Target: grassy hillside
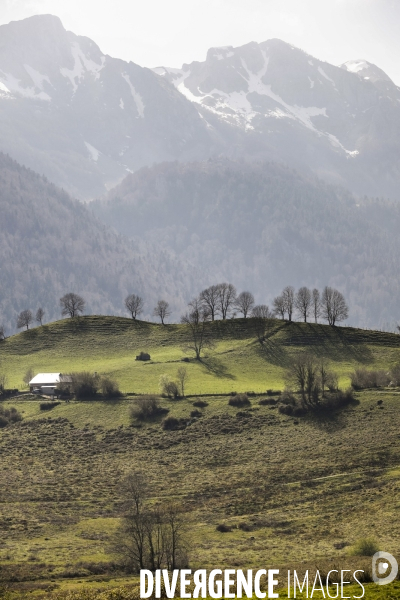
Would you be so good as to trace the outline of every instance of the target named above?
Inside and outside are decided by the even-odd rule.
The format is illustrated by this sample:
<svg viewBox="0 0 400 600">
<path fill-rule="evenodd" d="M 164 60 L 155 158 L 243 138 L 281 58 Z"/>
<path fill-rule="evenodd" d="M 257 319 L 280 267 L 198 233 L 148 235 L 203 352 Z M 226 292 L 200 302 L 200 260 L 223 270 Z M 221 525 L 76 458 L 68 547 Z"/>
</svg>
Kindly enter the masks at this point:
<svg viewBox="0 0 400 600">
<path fill-rule="evenodd" d="M 201 418 L 190 421 L 194 398 L 161 401 L 173 416 L 186 418 L 189 425 L 181 431 L 162 431 L 159 419 L 141 425 L 129 421 L 129 410 L 134 400 L 130 395 L 118 401 L 62 403 L 47 414 L 40 411 L 38 400 L 10 399 L 3 404 L 18 407 L 25 420 L 0 430 L 0 526 L 3 532 L 0 547 L 0 578 L 12 578 L 18 588 L 33 590 L 117 585 L 128 580 L 113 573 L 110 542 L 120 514 L 121 500 L 118 485 L 126 472 L 143 467 L 150 478 L 152 500 L 176 499 L 183 506 L 191 548 L 191 568 L 265 568 L 369 568 L 371 559 L 349 556 L 349 549 L 359 538 L 374 537 L 384 551 L 399 554 L 400 527 L 398 518 L 400 482 L 399 391 L 387 391 L 365 391 L 357 394 L 355 403 L 336 413 L 293 418 L 280 414 L 275 405 L 259 405 L 262 395 L 251 396 L 251 406 L 244 410 L 229 406 L 227 396 L 209 396 Z M 283 386 L 283 371 L 291 357 L 306 347 L 327 358 L 346 384 L 349 371 L 356 365 L 387 367 L 400 360 L 400 337 L 382 333 L 275 321 L 275 332 L 262 352 L 252 337 L 250 323 L 243 320 L 213 323 L 220 340 L 204 363 L 181 363 L 184 327 L 176 325 L 162 326 L 119 318 L 87 317 L 77 320 L 65 320 L 14 336 L 0 343 L 0 361 L 15 386 L 29 365 L 44 371 L 87 368 L 116 375 L 125 391 L 157 390 L 159 373 L 175 374 L 178 365 L 185 364 L 190 372 L 188 393 L 253 389 L 257 391 Z M 134 356 L 141 350 L 149 351 L 155 361 L 151 364 L 135 363 Z M 215 530 L 220 523 L 232 527 L 226 534 Z M 375 599 L 375 590 L 365 597 Z"/>
<path fill-rule="evenodd" d="M 74 370 L 87 370 L 110 374 L 117 379 L 124 393 L 158 392 L 159 376 L 164 373 L 174 377 L 183 357 L 190 357 L 190 362 L 186 363 L 189 375 L 187 394 L 228 393 L 233 390 L 262 392 L 269 388 L 280 389 L 284 384 L 284 372 L 291 358 L 305 348 L 326 359 L 330 367 L 338 373 L 343 387 L 348 385 L 350 372 L 357 366 L 387 368 L 400 361 L 400 336 L 394 334 L 320 325 L 275 321 L 265 347 L 261 348 L 254 335 L 251 320 L 237 319 L 224 322 L 217 321 L 209 325 L 214 333 L 216 348 L 205 351 L 205 358 L 200 362 L 193 359 L 194 354 L 186 349 L 187 331 L 184 325 L 162 325 L 118 317 L 89 316 L 59 321 L 18 334 L 0 342 L 0 369 L 7 374 L 9 387 L 21 387 L 24 374 L 30 366 L 37 372 L 68 372 Z M 150 352 L 152 359 L 148 364 L 134 360 L 140 351 Z"/>
</svg>

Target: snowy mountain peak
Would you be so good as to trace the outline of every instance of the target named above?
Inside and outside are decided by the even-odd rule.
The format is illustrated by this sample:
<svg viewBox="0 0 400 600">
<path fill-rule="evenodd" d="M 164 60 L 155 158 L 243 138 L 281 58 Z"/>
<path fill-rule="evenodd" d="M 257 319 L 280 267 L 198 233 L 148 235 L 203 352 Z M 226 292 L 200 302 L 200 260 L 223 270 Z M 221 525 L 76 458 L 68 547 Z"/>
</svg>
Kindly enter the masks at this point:
<svg viewBox="0 0 400 600">
<path fill-rule="evenodd" d="M 351 60 L 344 63 L 340 66 L 341 68 L 358 75 L 365 80 L 370 80 L 373 84 L 379 81 L 383 81 L 393 83 L 389 76 L 381 69 L 372 63 L 362 59 L 356 60 Z"/>
</svg>

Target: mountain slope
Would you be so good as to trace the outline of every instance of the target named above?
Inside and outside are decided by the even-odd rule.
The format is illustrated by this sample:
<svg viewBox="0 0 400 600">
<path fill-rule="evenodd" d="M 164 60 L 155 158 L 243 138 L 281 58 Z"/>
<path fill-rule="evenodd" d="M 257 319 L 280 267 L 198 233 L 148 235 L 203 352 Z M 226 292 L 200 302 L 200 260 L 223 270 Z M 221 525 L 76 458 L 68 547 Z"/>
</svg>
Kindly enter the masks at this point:
<svg viewBox="0 0 400 600">
<path fill-rule="evenodd" d="M 225 156 L 235 159 L 280 161 L 363 194 L 400 197 L 400 90 L 379 67 L 363 61 L 350 61 L 339 67 L 323 62 L 280 40 L 269 40 L 260 44 L 252 42 L 241 47 L 211 48 L 205 61 L 182 65 L 182 69 L 159 68 L 152 70 L 105 55 L 92 40 L 66 31 L 57 17 L 41 15 L 0 26 L 0 149 L 81 199 L 97 198 L 123 179 L 128 172 L 163 161 L 177 160 L 185 162 Z"/>
<path fill-rule="evenodd" d="M 275 39 L 258 44 L 253 42 L 238 48 L 229 47 L 209 49 L 205 62 L 185 63 L 181 69 L 156 68 L 156 72 L 172 83 L 187 98 L 197 106 L 201 115 L 227 123 L 248 135 L 244 142 L 248 154 L 280 159 L 302 168 L 309 167 L 325 178 L 339 182 L 361 193 L 388 194 L 398 197 L 398 186 L 400 174 L 400 90 L 382 70 L 364 61 L 351 61 L 340 68 L 323 62 L 284 42 Z"/>
<path fill-rule="evenodd" d="M 128 171 L 155 162 L 185 157 L 200 158 L 208 156 L 214 146 L 213 137 L 193 106 L 167 82 L 148 69 L 103 54 L 96 44 L 89 39 L 66 31 L 57 17 L 42 15 L 0 26 L 0 150 L 10 153 L 14 158 L 46 176 L 80 198 L 95 197 L 122 179 Z"/>
<path fill-rule="evenodd" d="M 5 323 L 8 334 L 15 328 L 17 313 L 28 308 L 34 311 L 41 305 L 46 310 L 45 321 L 60 317 L 59 298 L 64 294 L 71 291 L 82 295 L 87 302 L 87 313 L 125 314 L 123 301 L 128 293 L 138 293 L 145 298 L 145 314 L 149 317 L 157 300 L 162 297 L 171 302 L 173 309 L 178 313 L 184 307 L 186 298 L 185 293 L 190 294 L 192 280 L 197 282 L 198 276 L 191 266 L 186 267 L 164 250 L 159 252 L 154 244 L 150 247 L 144 243 L 133 243 L 117 235 L 99 222 L 80 202 L 71 200 L 68 195 L 42 177 L 19 165 L 8 157 L 0 153 L 0 254 L 2 258 L 0 265 L 0 324 Z"/>
<path fill-rule="evenodd" d="M 227 279 L 241 289 L 249 289 L 255 293 L 257 302 L 271 302 L 286 284 L 323 287 L 328 284 L 339 288 L 345 293 L 350 305 L 351 323 L 372 326 L 383 325 L 400 317 L 400 271 L 399 262 L 400 244 L 397 233 L 400 222 L 400 208 L 386 201 L 358 200 L 341 188 L 328 185 L 312 177 L 306 177 L 288 168 L 272 163 L 247 163 L 219 160 L 191 164 L 167 163 L 144 169 L 129 176 L 103 200 L 90 204 L 98 217 L 116 228 L 119 232 L 151 241 L 156 240 L 196 266 L 207 276 L 208 284 Z"/>
</svg>

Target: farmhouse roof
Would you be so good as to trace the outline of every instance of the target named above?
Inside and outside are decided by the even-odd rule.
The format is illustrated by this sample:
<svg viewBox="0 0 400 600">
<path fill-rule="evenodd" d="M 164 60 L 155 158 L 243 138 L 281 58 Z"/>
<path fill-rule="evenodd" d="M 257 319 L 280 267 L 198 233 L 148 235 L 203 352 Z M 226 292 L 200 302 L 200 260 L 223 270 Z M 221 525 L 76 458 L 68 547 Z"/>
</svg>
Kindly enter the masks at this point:
<svg viewBox="0 0 400 600">
<path fill-rule="evenodd" d="M 31 386 L 38 385 L 38 386 L 42 385 L 57 384 L 61 382 L 71 382 L 71 378 L 61 373 L 39 373 L 34 378 L 30 380 L 29 385 Z"/>
</svg>

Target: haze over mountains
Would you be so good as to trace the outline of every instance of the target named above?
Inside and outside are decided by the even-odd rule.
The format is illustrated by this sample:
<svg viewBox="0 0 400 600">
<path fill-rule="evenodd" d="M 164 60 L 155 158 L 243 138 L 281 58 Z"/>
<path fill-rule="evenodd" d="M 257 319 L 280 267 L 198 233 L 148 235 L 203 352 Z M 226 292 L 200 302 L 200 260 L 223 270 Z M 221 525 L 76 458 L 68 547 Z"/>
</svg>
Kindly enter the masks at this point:
<svg viewBox="0 0 400 600">
<path fill-rule="evenodd" d="M 153 305 L 162 297 L 170 302 L 176 320 L 191 297 L 207 286 L 225 279 L 255 294 L 257 302 L 270 302 L 286 285 L 335 286 L 345 293 L 350 305 L 350 324 L 372 326 L 391 326 L 400 316 L 399 254 L 400 196 L 400 90 L 379 67 L 362 60 L 351 60 L 340 66 L 329 65 L 278 39 L 243 46 L 210 49 L 205 61 L 182 65 L 181 70 L 162 66 L 152 70 L 105 55 L 92 40 L 66 31 L 57 17 L 42 15 L 0 26 L 0 150 L 41 175 L 34 174 L 0 153 L 1 203 L 0 247 L 2 251 L 0 302 L 0 321 L 13 328 L 17 311 L 43 304 L 48 318 L 59 318 L 58 298 L 71 290 L 87 298 L 89 312 L 123 314 L 123 299 L 127 293 L 140 293 L 146 300 L 145 318 L 150 318 Z M 92 212 L 70 198 L 66 192 L 83 201 L 101 197 L 92 203 Z"/>
<path fill-rule="evenodd" d="M 66 31 L 57 17 L 42 15 L 0 26 L 0 150 L 8 152 L 20 162 L 45 175 L 80 199 L 94 198 L 120 181 L 128 171 L 167 160 L 192 161 L 223 155 L 232 158 L 279 160 L 346 186 L 359 193 L 399 198 L 400 89 L 377 67 L 362 61 L 351 61 L 339 67 L 322 62 L 277 39 L 258 44 L 253 42 L 239 48 L 210 48 L 205 62 L 195 62 L 178 69 L 163 67 L 151 70 L 104 55 L 93 41 Z"/>
<path fill-rule="evenodd" d="M 82 203 L 73 200 L 64 192 L 43 178 L 0 153 L 0 324 L 5 324 L 7 336 L 15 330 L 17 315 L 22 310 L 31 309 L 34 314 L 40 305 L 46 311 L 44 322 L 61 318 L 59 298 L 66 293 L 71 291 L 82 295 L 87 303 L 86 309 L 89 314 L 126 314 L 123 302 L 128 293 L 136 292 L 142 295 L 145 301 L 144 316 L 150 319 L 153 307 L 161 296 L 171 303 L 176 313 L 184 309 L 187 291 L 191 292 L 202 276 L 186 261 L 183 265 L 164 249 L 160 252 L 154 243 L 151 247 L 138 241 L 134 242 L 120 236 L 100 223 Z"/>
</svg>

